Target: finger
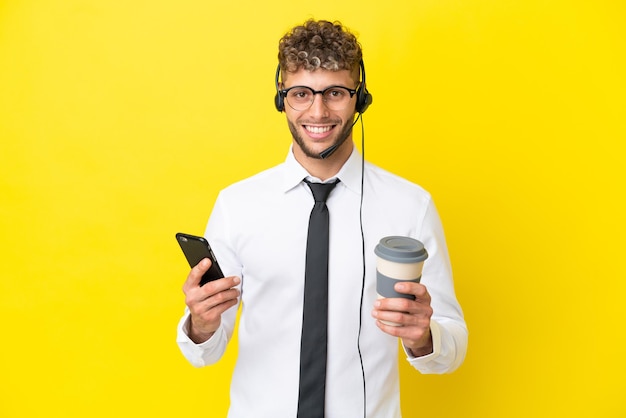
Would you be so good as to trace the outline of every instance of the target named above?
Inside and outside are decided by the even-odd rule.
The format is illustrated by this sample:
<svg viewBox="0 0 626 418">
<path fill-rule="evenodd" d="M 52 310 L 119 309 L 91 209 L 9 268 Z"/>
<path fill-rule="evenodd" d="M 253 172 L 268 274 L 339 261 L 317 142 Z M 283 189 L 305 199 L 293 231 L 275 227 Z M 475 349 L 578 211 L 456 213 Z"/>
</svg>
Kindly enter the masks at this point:
<svg viewBox="0 0 626 418">
<path fill-rule="evenodd" d="M 373 314 L 376 317 L 381 316 L 382 319 L 397 322 L 401 319 L 391 319 L 386 316 L 392 314 L 395 316 L 406 315 L 422 318 L 431 318 L 433 311 L 430 303 L 413 300 L 405 298 L 383 298 L 375 302 Z"/>
<path fill-rule="evenodd" d="M 377 319 L 376 323 L 379 328 L 387 334 L 402 338 L 407 338 L 413 340 L 419 339 L 430 328 L 430 317 L 426 316 L 417 316 L 402 312 L 385 311 L 372 315 Z"/>
<path fill-rule="evenodd" d="M 241 280 L 238 276 L 230 276 L 225 278 L 214 280 L 201 287 L 199 285 L 195 280 L 190 280 L 183 288 L 185 296 L 185 302 L 188 307 L 193 308 L 195 313 L 200 313 L 207 310 L 220 303 L 221 301 L 216 302 L 215 299 L 211 300 L 215 295 L 219 295 L 220 293 L 234 288 L 240 284 Z M 239 296 L 239 289 L 236 289 L 237 294 L 235 298 Z"/>
<path fill-rule="evenodd" d="M 193 315 L 202 317 L 205 320 L 213 320 L 221 315 L 224 311 L 238 303 L 238 298 L 240 295 L 239 289 L 235 288 L 228 288 L 228 289 L 218 292 L 198 301 L 190 306 L 190 310 Z"/>
<path fill-rule="evenodd" d="M 431 299 L 427 289 L 423 284 L 411 282 L 400 282 L 395 284 L 394 289 L 399 293 L 413 295 L 417 301 L 428 302 L 429 304 Z"/>
<path fill-rule="evenodd" d="M 219 279 L 209 282 L 202 287 L 201 286 L 202 293 L 208 297 L 219 293 L 235 287 L 240 284 L 241 280 L 238 276 L 230 276 L 223 278 Z"/>
<path fill-rule="evenodd" d="M 432 344 L 430 328 L 430 323 L 426 323 L 415 326 L 391 326 L 377 321 L 376 323 L 380 330 L 392 336 L 402 339 L 403 345 L 408 348 L 414 355 L 425 347 L 429 347 L 421 355 L 429 354 L 432 350 Z"/>
<path fill-rule="evenodd" d="M 375 308 L 382 311 L 408 312 L 406 313 L 414 312 L 419 309 L 418 304 L 415 300 L 406 298 L 384 298 L 379 300 L 375 304 Z"/>
<path fill-rule="evenodd" d="M 220 315 L 225 311 L 231 307 L 238 303 L 238 299 L 240 295 L 240 291 L 235 288 L 230 288 L 230 289 L 222 291 L 212 296 L 207 302 L 211 305 L 211 309 L 216 310 Z"/>
<path fill-rule="evenodd" d="M 196 266 L 194 266 L 191 270 L 183 286 L 183 290 L 198 286 L 203 275 L 210 268 L 211 264 L 211 260 L 207 258 L 203 258 Z"/>
</svg>

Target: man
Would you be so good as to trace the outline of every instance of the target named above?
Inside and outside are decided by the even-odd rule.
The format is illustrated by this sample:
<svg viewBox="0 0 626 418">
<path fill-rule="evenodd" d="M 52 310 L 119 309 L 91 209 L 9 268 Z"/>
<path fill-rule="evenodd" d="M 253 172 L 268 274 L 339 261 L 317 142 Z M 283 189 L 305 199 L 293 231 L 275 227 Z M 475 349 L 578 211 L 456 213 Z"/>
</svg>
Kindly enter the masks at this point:
<svg viewBox="0 0 626 418">
<path fill-rule="evenodd" d="M 238 331 L 239 345 L 238 358 L 231 385 L 230 418 L 266 417 L 271 418 L 303 416 L 301 401 L 309 394 L 301 389 L 300 378 L 308 376 L 311 371 L 300 364 L 301 348 L 327 346 L 323 412 L 312 412 L 310 416 L 341 418 L 357 417 L 400 418 L 398 363 L 398 338 L 401 342 L 407 361 L 422 373 L 446 373 L 454 370 L 463 362 L 467 344 L 467 331 L 461 309 L 455 297 L 448 254 L 439 217 L 429 194 L 418 186 L 363 161 L 352 141 L 352 129 L 357 113 L 362 113 L 372 100 L 366 88 L 361 48 L 354 35 L 337 23 L 310 20 L 294 28 L 280 40 L 276 107 L 285 114 L 293 140 L 286 162 L 228 187 L 219 194 L 205 232 L 226 277 L 199 287 L 200 279 L 211 263 L 206 259 L 192 269 L 183 287 L 187 308 L 179 326 L 177 342 L 186 358 L 197 367 L 213 364 L 221 357 L 232 334 L 240 302 L 242 307 Z M 325 202 L 329 211 L 327 324 L 324 328 L 327 344 L 304 343 L 305 279 L 308 225 L 314 200 L 310 183 L 336 183 Z M 381 238 L 393 235 L 408 236 L 422 241 L 429 254 L 420 283 L 401 283 L 394 290 L 412 297 L 377 299 L 374 248 Z M 393 321 L 401 326 L 387 325 L 380 321 Z"/>
</svg>

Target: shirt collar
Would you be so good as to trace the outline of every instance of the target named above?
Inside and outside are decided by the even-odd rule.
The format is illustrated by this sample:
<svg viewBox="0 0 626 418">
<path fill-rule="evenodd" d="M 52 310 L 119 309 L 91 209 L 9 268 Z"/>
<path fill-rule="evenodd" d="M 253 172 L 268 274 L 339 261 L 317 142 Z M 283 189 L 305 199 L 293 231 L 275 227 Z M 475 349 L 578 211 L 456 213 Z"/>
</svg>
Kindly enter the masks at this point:
<svg viewBox="0 0 626 418">
<path fill-rule="evenodd" d="M 361 163 L 362 165 L 361 155 L 354 146 L 353 150 L 349 158 L 339 171 L 332 179 L 338 178 L 345 187 L 358 194 L 361 192 Z M 284 165 L 284 172 L 282 189 L 286 192 L 297 186 L 306 178 L 317 180 L 309 174 L 306 170 L 295 158 L 293 154 L 293 145 L 291 145 L 286 159 Z"/>
</svg>

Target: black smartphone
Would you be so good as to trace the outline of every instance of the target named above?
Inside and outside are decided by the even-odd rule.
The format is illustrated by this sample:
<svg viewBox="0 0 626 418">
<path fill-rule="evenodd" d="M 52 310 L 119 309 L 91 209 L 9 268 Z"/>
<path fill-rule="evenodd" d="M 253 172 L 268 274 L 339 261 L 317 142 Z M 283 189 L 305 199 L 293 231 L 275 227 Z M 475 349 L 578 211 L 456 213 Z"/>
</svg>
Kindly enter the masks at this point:
<svg viewBox="0 0 626 418">
<path fill-rule="evenodd" d="M 202 259 L 207 258 L 211 259 L 212 265 L 203 276 L 200 282 L 200 286 L 217 279 L 223 278 L 224 276 L 213 252 L 207 240 L 203 237 L 182 233 L 176 233 L 176 238 L 191 268 L 196 266 Z"/>
</svg>

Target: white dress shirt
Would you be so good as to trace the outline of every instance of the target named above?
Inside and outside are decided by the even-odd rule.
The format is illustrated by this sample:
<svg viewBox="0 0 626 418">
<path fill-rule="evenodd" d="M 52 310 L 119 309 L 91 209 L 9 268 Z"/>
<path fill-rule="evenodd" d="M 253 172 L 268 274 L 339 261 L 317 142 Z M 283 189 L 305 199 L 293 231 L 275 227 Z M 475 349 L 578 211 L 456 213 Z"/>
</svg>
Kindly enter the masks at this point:
<svg viewBox="0 0 626 418">
<path fill-rule="evenodd" d="M 421 373 L 445 373 L 455 370 L 463 361 L 467 345 L 467 331 L 462 312 L 455 296 L 449 259 L 442 226 L 430 195 L 419 186 L 365 162 L 362 219 L 365 247 L 365 269 L 364 300 L 361 308 L 361 290 L 363 283 L 363 257 L 360 212 L 362 159 L 356 148 L 335 178 L 341 179 L 327 200 L 330 216 L 328 344 L 326 418 L 363 417 L 364 396 L 362 371 L 358 345 L 361 350 L 365 378 L 367 418 L 400 418 L 398 363 L 398 340 L 377 328 L 371 314 L 376 296 L 376 270 L 374 248 L 382 237 L 393 235 L 414 237 L 424 243 L 429 255 L 425 263 L 421 283 L 426 286 L 432 298 L 433 315 L 430 323 L 435 352 L 426 356 L 415 358 L 407 354 L 407 360 Z M 242 310 L 238 326 L 238 357 L 232 380 L 229 418 L 292 418 L 296 416 L 298 396 L 300 342 L 302 321 L 306 239 L 309 216 L 314 203 L 310 188 L 301 180 L 308 178 L 316 182 L 295 159 L 290 149 L 286 162 L 226 188 L 218 196 L 205 233 L 226 276 L 236 275 L 242 278 L 241 295 Z M 220 328 L 209 340 L 197 345 L 187 337 L 189 313 L 187 309 L 179 324 L 177 341 L 184 356 L 195 366 L 200 367 L 217 362 L 224 352 L 235 327 L 237 308 L 233 307 L 223 314 Z"/>
</svg>

